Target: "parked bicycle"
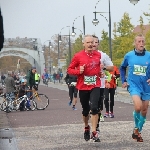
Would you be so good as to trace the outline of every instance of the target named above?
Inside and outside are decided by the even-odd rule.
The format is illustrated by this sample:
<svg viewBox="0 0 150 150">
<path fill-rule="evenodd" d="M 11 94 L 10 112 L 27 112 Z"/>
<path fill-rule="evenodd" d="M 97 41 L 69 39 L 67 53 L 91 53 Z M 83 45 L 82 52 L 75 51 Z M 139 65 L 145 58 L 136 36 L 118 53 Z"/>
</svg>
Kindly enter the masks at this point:
<svg viewBox="0 0 150 150">
<path fill-rule="evenodd" d="M 33 94 L 29 99 L 31 99 L 36 102 L 36 109 L 39 110 L 43 110 L 48 107 L 49 103 L 49 98 L 44 94 L 39 94 L 38 91 L 33 88 L 33 90 L 30 90 L 34 93 Z"/>
<path fill-rule="evenodd" d="M 28 99 L 27 95 L 23 95 L 22 97 L 16 99 L 11 97 L 10 93 L 11 94 L 10 92 L 9 94 L 7 93 L 5 94 L 0 96 L 2 99 L 3 97 L 3 103 L 1 105 L 1 110 L 2 110 L 8 113 L 12 111 L 16 111 L 19 110 L 21 102 L 24 101 L 25 101 L 24 106 L 25 106 L 25 110 L 28 110 L 27 106 L 26 108 L 28 101 L 31 101 L 29 102 L 31 110 L 35 110 L 36 108 L 36 102 Z"/>
<path fill-rule="evenodd" d="M 1 110 L 8 112 L 11 112 L 13 110 L 17 110 L 15 111 L 19 110 L 20 104 L 24 99 L 25 101 L 25 105 L 24 103 L 25 109 L 25 110 L 29 110 L 28 109 L 27 105 L 29 101 L 30 106 L 30 109 L 33 110 L 37 109 L 38 110 L 43 110 L 48 107 L 49 103 L 49 98 L 44 94 L 39 94 L 38 91 L 33 88 L 32 90 L 27 90 L 27 92 L 33 92 L 32 96 L 28 98 L 26 94 L 19 98 L 12 98 L 9 92 L 9 94 L 6 93 L 2 95 L 0 95 L 1 98 L 3 98 L 3 103 L 1 105 Z"/>
</svg>

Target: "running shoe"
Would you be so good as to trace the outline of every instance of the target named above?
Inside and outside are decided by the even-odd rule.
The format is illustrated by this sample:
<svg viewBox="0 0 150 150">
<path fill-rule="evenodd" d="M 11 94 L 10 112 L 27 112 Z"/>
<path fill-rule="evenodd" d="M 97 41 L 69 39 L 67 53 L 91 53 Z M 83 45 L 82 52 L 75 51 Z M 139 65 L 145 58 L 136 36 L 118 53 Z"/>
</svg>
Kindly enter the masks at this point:
<svg viewBox="0 0 150 150">
<path fill-rule="evenodd" d="M 73 110 L 77 110 L 74 105 L 72 108 Z"/>
<path fill-rule="evenodd" d="M 110 118 L 114 118 L 114 114 L 110 112 L 109 115 Z"/>
<path fill-rule="evenodd" d="M 110 117 L 109 116 L 109 113 L 107 111 L 104 116 L 106 118 Z"/>
<path fill-rule="evenodd" d="M 93 131 L 95 132 L 92 132 L 91 137 L 91 141 L 96 142 L 100 142 L 99 133 L 97 131 Z"/>
<path fill-rule="evenodd" d="M 138 128 L 134 128 L 132 136 L 133 139 L 137 140 L 138 136 L 139 133 Z"/>
<path fill-rule="evenodd" d="M 139 133 L 137 138 L 137 142 L 143 142 L 143 137 L 142 139 L 141 133 Z"/>
<path fill-rule="evenodd" d="M 85 141 L 91 140 L 90 139 L 90 128 L 89 124 L 88 127 L 85 127 L 84 131 L 85 129 L 84 133 L 84 137 Z"/>
<path fill-rule="evenodd" d="M 69 101 L 68 105 L 71 106 L 72 102 L 73 101 Z"/>
<path fill-rule="evenodd" d="M 138 128 L 134 128 L 133 132 L 132 137 L 134 140 L 137 140 L 137 142 L 143 142 L 143 139 L 140 132 L 139 133 Z"/>
<path fill-rule="evenodd" d="M 104 118 L 102 114 L 101 114 L 100 118 L 100 122 L 104 122 Z"/>
<path fill-rule="evenodd" d="M 96 129 L 96 130 L 98 134 L 98 137 L 100 137 L 100 130 L 98 126 Z"/>
</svg>

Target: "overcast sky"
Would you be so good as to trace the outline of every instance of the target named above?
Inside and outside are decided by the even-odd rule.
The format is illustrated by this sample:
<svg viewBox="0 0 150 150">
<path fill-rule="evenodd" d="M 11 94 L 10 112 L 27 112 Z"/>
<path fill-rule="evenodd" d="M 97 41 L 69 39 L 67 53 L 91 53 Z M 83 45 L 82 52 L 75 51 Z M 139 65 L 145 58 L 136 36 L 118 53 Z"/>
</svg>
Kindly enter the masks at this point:
<svg viewBox="0 0 150 150">
<path fill-rule="evenodd" d="M 81 30 L 83 31 L 83 22 L 82 17 L 85 16 L 85 28 L 86 34 L 96 34 L 100 39 L 102 30 L 108 31 L 108 24 L 104 18 L 97 14 L 97 18 L 98 18 L 100 22 L 98 26 L 94 26 L 92 23 L 94 16 L 93 12 L 95 11 L 95 6 L 98 0 L 0 0 L 1 10 L 3 15 L 4 23 L 4 34 L 6 38 L 15 38 L 19 36 L 21 38 L 27 37 L 30 38 L 40 38 L 42 43 L 47 40 L 50 40 L 53 35 L 60 33 L 65 35 L 69 33 L 69 28 L 66 26 L 70 26 L 70 32 L 74 21 L 74 27 L 80 29 L 80 30 L 75 30 L 78 36 Z M 140 0 L 135 6 L 128 1 L 130 0 L 110 0 L 111 2 L 112 31 L 114 22 L 119 22 L 125 12 L 129 13 L 131 19 L 131 23 L 136 26 L 140 23 L 138 21 L 141 15 L 144 17 L 145 24 L 148 24 L 148 20 L 142 15 L 143 11 L 150 12 L 149 7 L 150 9 L 150 0 Z M 100 0 L 96 7 L 96 11 L 101 12 L 108 12 L 108 0 Z M 108 13 L 102 14 L 106 16 L 108 20 Z M 62 30 L 60 30 L 64 27 L 66 27 Z"/>
</svg>

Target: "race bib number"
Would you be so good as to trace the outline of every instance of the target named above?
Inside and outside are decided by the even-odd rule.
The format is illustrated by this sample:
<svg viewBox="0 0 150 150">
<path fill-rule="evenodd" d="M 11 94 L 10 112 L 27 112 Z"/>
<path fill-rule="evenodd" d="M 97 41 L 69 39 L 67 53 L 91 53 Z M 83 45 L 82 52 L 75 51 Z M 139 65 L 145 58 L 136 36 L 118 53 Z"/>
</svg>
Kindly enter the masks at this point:
<svg viewBox="0 0 150 150">
<path fill-rule="evenodd" d="M 137 75 L 146 76 L 146 70 L 147 66 L 134 65 L 134 67 L 133 74 Z"/>
<path fill-rule="evenodd" d="M 96 76 L 84 76 L 84 84 L 89 85 L 95 85 L 96 83 Z"/>
<path fill-rule="evenodd" d="M 35 82 L 35 84 L 38 84 L 38 82 Z"/>
</svg>

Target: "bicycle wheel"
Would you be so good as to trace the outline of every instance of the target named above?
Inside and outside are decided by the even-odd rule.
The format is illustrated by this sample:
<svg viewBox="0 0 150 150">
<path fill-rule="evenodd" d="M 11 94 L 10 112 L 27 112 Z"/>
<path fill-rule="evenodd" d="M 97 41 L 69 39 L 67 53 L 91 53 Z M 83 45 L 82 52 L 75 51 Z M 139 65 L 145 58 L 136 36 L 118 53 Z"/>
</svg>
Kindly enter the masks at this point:
<svg viewBox="0 0 150 150">
<path fill-rule="evenodd" d="M 34 111 L 37 107 L 37 105 L 35 101 L 33 100 L 26 100 L 25 103 L 25 108 L 26 110 L 30 110 Z"/>
<path fill-rule="evenodd" d="M 1 108 L 4 112 L 8 113 L 12 111 L 12 106 L 11 108 L 12 105 L 10 101 L 7 100 L 3 102 L 1 106 Z"/>
<path fill-rule="evenodd" d="M 33 98 L 33 99 L 36 103 L 37 105 L 37 110 L 43 110 L 48 107 L 49 103 L 49 99 L 46 95 L 42 94 L 39 94 Z"/>
<path fill-rule="evenodd" d="M 1 108 L 0 108 L 3 112 L 4 111 L 6 110 L 7 102 L 4 100 L 1 105 Z"/>
<path fill-rule="evenodd" d="M 7 104 L 6 104 L 5 100 L 6 102 L 5 97 L 5 95 L 3 94 L 4 95 L 0 95 L 0 106 L 1 104 L 0 109 L 1 110 L 3 111 L 3 108 L 5 108 Z"/>
</svg>

